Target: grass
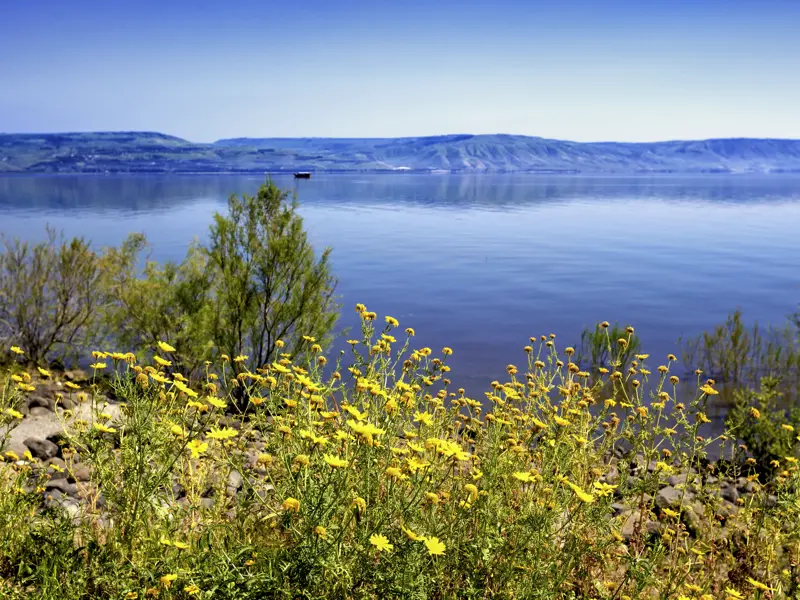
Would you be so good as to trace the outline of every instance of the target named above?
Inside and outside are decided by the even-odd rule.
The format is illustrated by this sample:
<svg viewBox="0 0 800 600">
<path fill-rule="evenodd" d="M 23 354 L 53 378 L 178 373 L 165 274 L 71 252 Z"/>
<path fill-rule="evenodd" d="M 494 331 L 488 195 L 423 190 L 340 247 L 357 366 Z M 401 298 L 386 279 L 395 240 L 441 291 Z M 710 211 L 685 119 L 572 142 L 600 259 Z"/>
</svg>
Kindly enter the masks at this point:
<svg viewBox="0 0 800 600">
<path fill-rule="evenodd" d="M 170 364 L 174 349 L 162 342 L 145 365 L 127 353 L 96 352 L 93 367 L 96 377 L 108 377 L 123 410 L 116 420 L 104 411 L 97 384 L 63 392 L 92 405 L 92 418 L 67 428 L 62 448 L 67 474 L 85 500 L 69 513 L 53 501 L 41 508 L 47 482 L 44 465 L 30 457 L 8 456 L 0 466 L 0 566 L 6 598 L 421 598 L 796 598 L 800 498 L 798 491 L 797 444 L 765 474 L 736 442 L 736 430 L 711 439 L 700 436 L 708 400 L 718 393 L 713 380 L 680 381 L 671 371 L 676 357 L 654 362 L 645 354 L 630 355 L 632 328 L 613 339 L 606 328 L 607 365 L 590 374 L 574 362 L 574 348 L 558 349 L 553 337 L 533 338 L 482 399 L 469 398 L 449 378 L 449 349 L 414 348 L 414 332 L 359 305 L 363 337 L 352 341 L 352 367 L 337 364 L 331 377 L 322 376 L 327 360 L 312 338 L 312 357 L 299 365 L 288 354 L 252 372 L 243 368 L 247 357 L 225 357 L 195 381 L 186 379 Z M 19 420 L 14 411 L 31 387 L 19 366 L 3 390 L 0 427 L 10 428 Z M 747 481 L 750 492 L 724 505 L 717 481 Z M 711 444 L 723 444 L 737 459 L 711 463 L 706 452 Z M 656 502 L 655 492 L 672 482 L 676 495 L 668 506 Z M 88 480 L 75 472 L 88 466 Z M 632 452 L 614 452 L 623 442 Z"/>
</svg>

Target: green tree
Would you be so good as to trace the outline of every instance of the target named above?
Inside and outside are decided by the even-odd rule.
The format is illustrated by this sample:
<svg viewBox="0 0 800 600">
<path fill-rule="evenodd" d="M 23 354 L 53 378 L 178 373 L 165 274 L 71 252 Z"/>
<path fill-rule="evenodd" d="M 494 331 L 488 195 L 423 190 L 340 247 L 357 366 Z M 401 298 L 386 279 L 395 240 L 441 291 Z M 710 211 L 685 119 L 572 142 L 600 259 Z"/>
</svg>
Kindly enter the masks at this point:
<svg viewBox="0 0 800 600">
<path fill-rule="evenodd" d="M 329 342 L 340 310 L 334 297 L 337 280 L 332 276 L 329 263 L 330 249 L 326 249 L 316 258 L 297 210 L 297 201 L 270 180 L 260 188 L 256 196 L 229 197 L 227 215 L 215 214 L 207 254 L 213 280 L 213 338 L 218 350 L 233 358 L 242 354 L 249 357 L 245 364 L 251 369 L 260 367 L 273 359 L 281 339 L 285 344 L 285 351 L 296 355 L 310 349 L 310 343 L 304 336 L 312 337 L 323 346 Z"/>
<path fill-rule="evenodd" d="M 119 248 L 107 248 L 102 260 L 105 285 L 113 299 L 105 313 L 106 329 L 120 351 L 134 351 L 141 359 L 154 348 L 159 341 L 166 341 L 177 348 L 172 358 L 175 367 L 186 373 L 197 373 L 202 367 L 205 360 L 211 357 L 213 342 L 211 331 L 211 308 L 212 280 L 205 252 L 196 241 L 191 244 L 182 263 L 168 262 L 161 264 L 142 256 L 150 247 L 142 234 L 130 234 Z"/>
<path fill-rule="evenodd" d="M 107 299 L 99 284 L 101 275 L 97 255 L 83 238 L 67 239 L 48 225 L 46 241 L 34 244 L 0 236 L 0 339 L 4 344 L 15 343 L 23 348 L 29 361 L 42 364 L 53 358 L 57 352 L 73 355 L 79 353 L 96 335 L 100 312 Z"/>
</svg>

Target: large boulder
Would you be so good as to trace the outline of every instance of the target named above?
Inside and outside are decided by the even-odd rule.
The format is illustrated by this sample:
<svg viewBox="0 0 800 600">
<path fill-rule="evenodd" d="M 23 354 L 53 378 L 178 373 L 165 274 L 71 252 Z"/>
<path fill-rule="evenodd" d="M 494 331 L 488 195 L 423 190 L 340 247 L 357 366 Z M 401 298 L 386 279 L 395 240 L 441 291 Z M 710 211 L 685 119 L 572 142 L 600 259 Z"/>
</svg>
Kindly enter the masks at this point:
<svg viewBox="0 0 800 600">
<path fill-rule="evenodd" d="M 47 460 L 57 456 L 61 449 L 54 443 L 45 439 L 31 437 L 25 439 L 23 443 L 31 453 L 33 457 L 42 460 Z"/>
</svg>

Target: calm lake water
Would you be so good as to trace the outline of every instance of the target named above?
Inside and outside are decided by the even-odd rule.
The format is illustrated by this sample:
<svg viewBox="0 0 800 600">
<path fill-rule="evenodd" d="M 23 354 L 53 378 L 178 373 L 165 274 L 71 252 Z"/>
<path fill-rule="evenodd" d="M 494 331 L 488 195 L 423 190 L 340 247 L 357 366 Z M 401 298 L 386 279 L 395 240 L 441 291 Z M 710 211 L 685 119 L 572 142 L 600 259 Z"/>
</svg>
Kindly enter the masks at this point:
<svg viewBox="0 0 800 600">
<path fill-rule="evenodd" d="M 523 347 L 531 335 L 555 333 L 561 346 L 576 344 L 584 327 L 602 320 L 634 325 L 654 358 L 678 351 L 677 338 L 699 334 L 740 306 L 749 322 L 781 324 L 800 300 L 800 178 L 787 176 L 759 177 L 548 177 L 525 175 L 317 175 L 305 182 L 277 175 L 279 185 L 297 190 L 305 223 L 315 247 L 330 246 L 343 306 L 342 326 L 358 326 L 353 307 L 359 301 L 381 315 L 391 315 L 417 330 L 419 345 L 454 348 L 452 381 L 479 396 L 491 380 L 503 376 L 505 364 L 524 361 Z M 29 239 L 42 239 L 46 223 L 91 239 L 96 246 L 118 244 L 128 232 L 143 231 L 152 243 L 154 258 L 180 260 L 194 236 L 205 239 L 213 211 L 223 210 L 230 192 L 256 192 L 261 176 L 12 176 L 0 178 L 0 232 Z"/>
</svg>

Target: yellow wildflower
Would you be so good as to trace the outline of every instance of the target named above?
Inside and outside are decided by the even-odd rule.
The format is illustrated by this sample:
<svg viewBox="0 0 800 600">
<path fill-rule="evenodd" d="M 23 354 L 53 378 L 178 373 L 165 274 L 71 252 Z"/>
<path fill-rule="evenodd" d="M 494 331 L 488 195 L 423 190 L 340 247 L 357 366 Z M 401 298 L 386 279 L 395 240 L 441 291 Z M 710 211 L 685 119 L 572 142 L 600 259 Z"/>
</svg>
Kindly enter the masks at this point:
<svg viewBox="0 0 800 600">
<path fill-rule="evenodd" d="M 220 409 L 224 409 L 227 407 L 227 403 L 224 401 L 215 397 L 206 397 L 205 400 L 206 401 L 213 406 Z"/>
<path fill-rule="evenodd" d="M 342 468 L 348 465 L 347 461 L 339 457 L 328 454 L 323 455 L 323 461 L 332 467 L 337 468 Z"/>
<path fill-rule="evenodd" d="M 771 592 L 775 590 L 760 582 L 748 576 L 745 580 L 758 590 Z"/>
<path fill-rule="evenodd" d="M 427 537 L 424 539 L 424 543 L 430 555 L 435 556 L 440 555 L 444 555 L 446 549 L 446 545 L 437 538 L 439 537 Z"/>
<path fill-rule="evenodd" d="M 596 498 L 591 494 L 587 493 L 583 490 L 577 485 L 569 481 L 565 481 L 566 485 L 570 487 L 575 493 L 582 502 L 587 503 L 592 503 L 596 501 Z"/>
<path fill-rule="evenodd" d="M 168 367 L 172 366 L 172 362 L 164 359 L 157 355 L 153 357 L 153 359 L 158 365 L 164 367 Z"/>
<path fill-rule="evenodd" d="M 18 346 L 11 346 L 10 349 L 12 353 L 19 355 L 24 355 L 25 352 Z"/>
<path fill-rule="evenodd" d="M 288 497 L 282 504 L 282 509 L 288 511 L 299 512 L 300 506 L 300 501 L 294 498 Z"/>
<path fill-rule="evenodd" d="M 192 398 L 198 397 L 198 393 L 192 390 L 181 381 L 176 380 L 172 383 L 177 389 L 184 393 L 188 396 Z"/>
<path fill-rule="evenodd" d="M 160 577 L 160 581 L 164 588 L 169 589 L 174 581 L 178 578 L 176 574 L 166 574 Z"/>
<path fill-rule="evenodd" d="M 597 496 L 602 497 L 612 495 L 614 490 L 619 486 L 613 485 L 607 483 L 595 482 L 593 485 L 596 490 Z"/>
<path fill-rule="evenodd" d="M 432 425 L 433 421 L 432 415 L 426 411 L 427 412 L 422 412 L 416 411 L 414 417 L 414 421 L 424 425 L 428 426 Z"/>
<path fill-rule="evenodd" d="M 478 497 L 478 487 L 473 484 L 465 484 L 464 489 L 470 496 L 472 502 L 476 501 Z"/>
<path fill-rule="evenodd" d="M 158 345 L 159 349 L 164 352 L 176 352 L 176 348 L 167 343 L 163 341 L 158 341 L 157 345 Z"/>
<path fill-rule="evenodd" d="M 208 443 L 195 439 L 190 442 L 187 447 L 190 451 L 193 458 L 199 458 L 201 454 L 207 451 L 208 447 Z"/>
<path fill-rule="evenodd" d="M 378 551 L 387 552 L 391 551 L 393 549 L 393 545 L 390 543 L 386 537 L 380 534 L 373 534 L 369 540 L 372 545 L 376 547 Z"/>
<path fill-rule="evenodd" d="M 229 439 L 234 437 L 238 435 L 238 432 L 234 428 L 227 427 L 220 429 L 213 427 L 206 435 L 208 438 L 222 440 Z"/>
<path fill-rule="evenodd" d="M 417 534 L 411 530 L 401 525 L 401 529 L 408 539 L 412 541 L 420 541 L 424 540 L 424 537 Z"/>
</svg>

